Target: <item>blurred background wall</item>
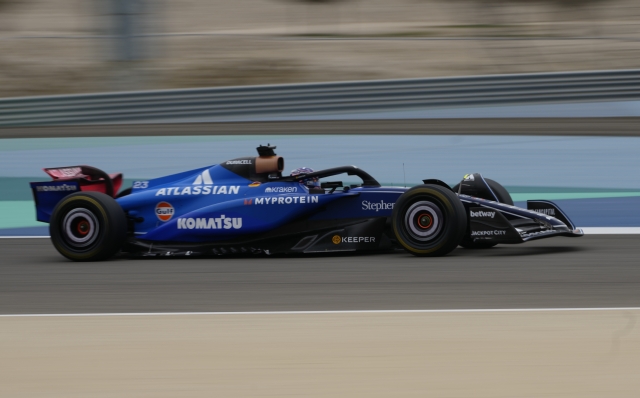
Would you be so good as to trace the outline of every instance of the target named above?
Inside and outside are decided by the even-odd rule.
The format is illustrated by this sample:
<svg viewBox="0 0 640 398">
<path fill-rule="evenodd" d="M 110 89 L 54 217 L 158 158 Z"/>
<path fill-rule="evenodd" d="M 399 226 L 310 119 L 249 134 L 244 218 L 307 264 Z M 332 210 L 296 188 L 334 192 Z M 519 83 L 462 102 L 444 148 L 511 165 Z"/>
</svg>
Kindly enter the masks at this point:
<svg viewBox="0 0 640 398">
<path fill-rule="evenodd" d="M 0 0 L 0 97 L 127 90 L 344 80 L 376 79 L 597 69 L 640 68 L 640 2 L 634 0 L 311 0 Z"/>
</svg>

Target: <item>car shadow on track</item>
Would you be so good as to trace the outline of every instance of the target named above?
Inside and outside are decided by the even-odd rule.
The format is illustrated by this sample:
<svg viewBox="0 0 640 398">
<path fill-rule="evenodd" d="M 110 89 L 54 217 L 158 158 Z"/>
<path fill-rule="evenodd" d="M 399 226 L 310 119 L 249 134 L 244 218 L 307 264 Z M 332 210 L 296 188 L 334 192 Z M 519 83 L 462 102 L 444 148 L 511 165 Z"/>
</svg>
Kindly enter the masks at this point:
<svg viewBox="0 0 640 398">
<path fill-rule="evenodd" d="M 579 246 L 537 246 L 533 247 L 519 246 L 508 246 L 504 245 L 486 249 L 465 249 L 460 247 L 453 251 L 450 255 L 460 257 L 508 257 L 531 256 L 549 255 L 566 254 L 584 252 L 589 250 L 588 248 Z"/>
<path fill-rule="evenodd" d="M 129 260 L 148 261 L 186 259 L 223 259 L 228 260 L 235 259 L 242 260 L 253 259 L 257 260 L 282 259 L 289 258 L 294 259 L 317 258 L 334 258 L 361 257 L 380 256 L 380 255 L 416 258 L 413 255 L 401 249 L 393 251 L 367 252 L 337 252 L 315 253 L 278 254 L 272 255 L 261 254 L 253 255 L 249 254 L 221 255 L 218 256 L 209 254 L 204 255 L 182 256 L 149 256 L 149 257 L 126 253 L 121 253 L 108 261 L 125 261 Z M 529 247 L 518 245 L 500 245 L 495 247 L 486 249 L 467 249 L 459 247 L 447 255 L 440 258 L 457 257 L 481 258 L 494 257 L 511 257 L 567 254 L 588 251 L 588 247 L 572 246 L 537 246 Z"/>
</svg>

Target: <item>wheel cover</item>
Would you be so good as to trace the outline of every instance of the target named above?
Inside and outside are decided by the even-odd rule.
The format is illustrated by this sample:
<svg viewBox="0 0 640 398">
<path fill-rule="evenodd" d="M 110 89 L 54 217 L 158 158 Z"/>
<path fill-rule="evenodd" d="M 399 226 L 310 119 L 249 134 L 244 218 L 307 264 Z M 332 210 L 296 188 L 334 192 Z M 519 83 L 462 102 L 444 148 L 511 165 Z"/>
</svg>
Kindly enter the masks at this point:
<svg viewBox="0 0 640 398">
<path fill-rule="evenodd" d="M 422 200 L 414 203 L 409 207 L 405 214 L 404 221 L 404 225 L 405 229 L 412 238 L 421 242 L 427 242 L 437 238 L 440 234 L 443 228 L 443 214 L 439 207 L 431 201 Z"/>
<path fill-rule="evenodd" d="M 84 208 L 76 208 L 67 213 L 63 220 L 62 227 L 63 231 L 62 235 L 66 243 L 75 248 L 84 248 L 90 246 L 98 237 L 100 230 L 98 219 L 92 212 Z"/>
</svg>

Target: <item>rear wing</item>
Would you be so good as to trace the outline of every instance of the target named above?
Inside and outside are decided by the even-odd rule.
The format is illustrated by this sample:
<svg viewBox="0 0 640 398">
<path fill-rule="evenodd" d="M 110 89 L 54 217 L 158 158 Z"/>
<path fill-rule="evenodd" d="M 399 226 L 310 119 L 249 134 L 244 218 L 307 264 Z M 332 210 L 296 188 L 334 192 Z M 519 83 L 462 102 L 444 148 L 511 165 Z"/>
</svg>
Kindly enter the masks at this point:
<svg viewBox="0 0 640 398">
<path fill-rule="evenodd" d="M 77 166 L 50 168 L 43 169 L 48 175 L 52 177 L 52 181 L 36 182 L 30 183 L 36 207 L 36 220 L 44 222 L 49 222 L 53 210 L 59 201 L 65 197 L 76 192 L 85 191 L 91 191 L 102 192 L 114 198 L 121 187 L 123 180 L 122 173 L 108 174 L 98 168 L 82 165 Z"/>
</svg>

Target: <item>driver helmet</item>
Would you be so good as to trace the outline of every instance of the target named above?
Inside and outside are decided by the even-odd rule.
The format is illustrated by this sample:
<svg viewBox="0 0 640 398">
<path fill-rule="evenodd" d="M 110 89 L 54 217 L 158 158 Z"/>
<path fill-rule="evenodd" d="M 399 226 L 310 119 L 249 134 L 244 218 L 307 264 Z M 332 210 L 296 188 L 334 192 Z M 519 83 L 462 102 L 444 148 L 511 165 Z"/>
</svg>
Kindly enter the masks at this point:
<svg viewBox="0 0 640 398">
<path fill-rule="evenodd" d="M 302 179 L 298 182 L 302 183 L 308 187 L 320 187 L 320 184 L 318 178 L 310 178 L 306 179 Z M 302 174 L 308 174 L 314 172 L 314 170 L 308 167 L 301 167 L 291 171 L 291 176 L 296 176 Z"/>
</svg>

